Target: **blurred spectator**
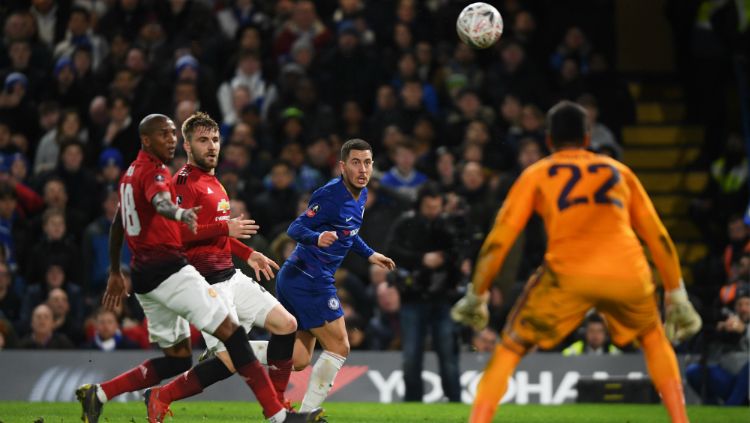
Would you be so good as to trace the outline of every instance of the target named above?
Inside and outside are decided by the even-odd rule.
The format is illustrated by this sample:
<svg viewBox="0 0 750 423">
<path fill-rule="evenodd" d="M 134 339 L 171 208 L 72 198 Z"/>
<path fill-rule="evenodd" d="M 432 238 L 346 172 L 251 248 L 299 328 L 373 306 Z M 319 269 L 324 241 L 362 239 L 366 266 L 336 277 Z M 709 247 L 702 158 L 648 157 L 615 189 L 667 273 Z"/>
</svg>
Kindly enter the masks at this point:
<svg viewBox="0 0 750 423">
<path fill-rule="evenodd" d="M 257 53 L 252 51 L 243 51 L 240 54 L 234 74 L 231 79 L 221 84 L 217 93 L 218 101 L 222 112 L 224 125 L 232 125 L 238 121 L 240 117 L 237 112 L 242 110 L 242 107 L 236 107 L 233 97 L 233 90 L 240 86 L 245 87 L 248 91 L 249 97 L 247 102 L 253 104 L 260 109 L 267 107 L 274 99 L 276 95 L 274 87 L 266 82 L 262 73 L 261 63 Z"/>
<path fill-rule="evenodd" d="M 445 193 L 454 191 L 458 188 L 457 160 L 455 155 L 449 148 L 442 146 L 437 149 L 436 154 L 435 168 L 436 180 L 441 190 Z"/>
<path fill-rule="evenodd" d="M 256 221 L 261 224 L 260 233 L 268 237 L 272 237 L 286 230 L 280 226 L 288 225 L 296 217 L 298 194 L 294 186 L 295 177 L 293 168 L 288 162 L 278 161 L 270 169 L 270 180 L 271 184 L 268 190 L 255 197 L 251 208 Z"/>
<path fill-rule="evenodd" d="M 290 237 L 285 233 L 281 233 L 271 242 L 270 247 L 274 260 L 278 263 L 282 263 L 289 258 L 296 247 L 296 242 Z"/>
<path fill-rule="evenodd" d="M 722 318 L 716 325 L 715 329 L 704 325 L 704 342 L 708 345 L 700 362 L 688 365 L 686 372 L 686 378 L 691 387 L 700 394 L 707 404 L 719 404 L 739 406 L 748 404 L 748 391 L 750 356 L 750 288 L 746 283 L 737 292 L 731 310 L 722 310 Z"/>
<path fill-rule="evenodd" d="M 586 109 L 588 122 L 590 129 L 590 149 L 597 153 L 606 155 L 618 160 L 622 160 L 623 150 L 617 141 L 612 131 L 603 124 L 598 121 L 599 115 L 599 110 L 598 103 L 595 97 L 589 94 L 584 94 L 577 99 L 577 102 Z"/>
<path fill-rule="evenodd" d="M 493 352 L 497 344 L 498 338 L 498 333 L 491 328 L 487 327 L 478 332 L 475 333 L 472 339 L 472 347 L 473 351 L 480 352 Z"/>
<path fill-rule="evenodd" d="M 106 286 L 110 264 L 108 251 L 109 233 L 112 222 L 119 206 L 118 190 L 107 192 L 101 204 L 103 214 L 87 226 L 84 232 L 82 242 L 82 252 L 84 272 L 83 287 L 83 294 L 91 305 L 98 299 Z M 124 265 L 129 263 L 130 255 L 129 250 L 125 244 L 121 261 Z"/>
<path fill-rule="evenodd" d="M 7 320 L 2 317 L 2 313 L 0 313 L 0 351 L 7 349 L 11 349 L 16 347 L 17 341 L 16 337 L 15 332 L 11 323 Z"/>
<path fill-rule="evenodd" d="M 423 367 L 423 354 L 426 349 L 425 340 L 429 330 L 433 341 L 432 346 L 437 352 L 443 391 L 451 402 L 460 402 L 460 391 L 458 361 L 457 328 L 450 316 L 450 308 L 456 298 L 456 284 L 459 279 L 459 269 L 455 262 L 457 242 L 449 231 L 447 221 L 442 217 L 444 200 L 437 186 L 431 183 L 420 188 L 415 210 L 407 212 L 396 221 L 391 228 L 387 253 L 400 267 L 393 275 L 401 296 L 401 328 L 402 334 L 404 379 L 406 387 L 404 400 L 421 402 L 424 390 L 421 375 Z"/>
<path fill-rule="evenodd" d="M 520 127 L 521 131 L 517 133 L 509 133 L 506 139 L 507 146 L 515 152 L 519 149 L 520 140 L 526 138 L 532 138 L 536 140 L 542 145 L 545 141 L 545 134 L 544 132 L 545 118 L 544 114 L 538 106 L 531 104 L 527 104 L 523 106 L 521 113 Z"/>
<path fill-rule="evenodd" d="M 21 311 L 21 320 L 19 329 L 22 333 L 27 331 L 33 309 L 39 304 L 46 302 L 54 289 L 63 289 L 67 295 L 66 301 L 68 302 L 71 321 L 78 325 L 72 329 L 80 330 L 83 322 L 84 308 L 84 299 L 80 287 L 68 280 L 64 267 L 56 263 L 52 263 L 44 266 L 41 271 L 44 275 L 44 279 L 37 284 L 29 285 L 23 299 Z M 77 338 L 72 340 L 77 341 L 82 340 Z M 55 308 L 52 313 L 56 313 Z"/>
<path fill-rule="evenodd" d="M 565 356 L 592 355 L 599 355 L 608 354 L 612 355 L 621 353 L 621 351 L 615 346 L 610 341 L 606 324 L 603 318 L 597 313 L 593 311 L 585 320 L 583 326 L 583 334 L 582 339 L 575 342 L 563 350 L 562 354 Z"/>
<path fill-rule="evenodd" d="M 65 33 L 65 38 L 54 46 L 54 57 L 72 57 L 76 49 L 83 46 L 87 46 L 90 50 L 92 54 L 92 66 L 95 71 L 103 61 L 108 52 L 108 48 L 105 40 L 100 36 L 94 33 L 91 26 L 91 13 L 85 8 L 79 6 L 75 6 L 71 9 L 67 24 L 67 30 Z"/>
<path fill-rule="evenodd" d="M 53 324 L 55 332 L 64 335 L 74 343 L 74 345 L 78 345 L 82 343 L 84 339 L 82 329 L 83 320 L 82 318 L 83 314 L 81 309 L 75 311 L 75 315 L 73 314 L 66 291 L 60 288 L 55 288 L 50 290 L 45 303 L 49 306 L 53 313 Z M 59 268 L 54 271 L 61 271 Z"/>
<path fill-rule="evenodd" d="M 64 183 L 66 192 L 68 196 L 68 210 L 72 210 L 83 217 L 84 223 L 91 219 L 94 206 L 98 201 L 97 195 L 100 190 L 92 172 L 84 166 L 84 146 L 79 142 L 73 140 L 64 142 L 60 147 L 59 164 L 55 170 L 39 175 L 39 179 L 43 181 L 48 178 L 59 178 Z M 75 237 L 80 238 L 80 232 L 76 232 Z M 83 228 L 75 228 L 79 230 Z"/>
<path fill-rule="evenodd" d="M 524 101 L 530 101 L 539 102 L 547 99 L 547 82 L 528 60 L 525 49 L 516 41 L 510 38 L 501 41 L 499 56 L 489 68 L 485 92 L 489 93 L 493 104 L 500 104 L 508 94 L 514 94 Z"/>
<path fill-rule="evenodd" d="M 488 186 L 484 172 L 480 163 L 472 161 L 464 164 L 460 173 L 460 184 L 456 192 L 459 195 L 465 200 L 468 206 L 468 211 L 467 220 L 478 227 L 482 234 L 486 234 L 497 209 L 497 204 L 492 203 Z"/>
<path fill-rule="evenodd" d="M 320 136 L 326 136 L 335 133 L 336 127 L 336 117 L 333 108 L 319 99 L 318 90 L 313 80 L 306 78 L 301 78 L 296 85 L 295 94 L 294 106 L 300 109 L 302 113 L 303 126 L 309 133 L 311 137 Z"/>
<path fill-rule="evenodd" d="M 0 116 L 14 131 L 18 131 L 24 134 L 27 138 L 37 136 L 38 132 L 38 120 L 37 113 L 34 102 L 28 92 L 28 79 L 24 74 L 16 72 L 12 72 L 5 77 L 3 88 L 0 92 Z"/>
<path fill-rule="evenodd" d="M 263 12 L 262 7 L 257 5 L 255 0 L 230 0 L 227 6 L 217 12 L 216 15 L 219 25 L 226 38 L 230 39 L 234 39 L 239 29 L 250 25 L 267 30 L 271 23 L 269 17 Z"/>
<path fill-rule="evenodd" d="M 54 0 L 32 0 L 29 11 L 36 21 L 36 26 L 38 30 L 38 37 L 48 48 L 52 48 L 58 42 L 63 38 L 70 11 L 70 2 L 58 2 Z"/>
<path fill-rule="evenodd" d="M 738 214 L 744 211 L 748 203 L 748 160 L 745 151 L 742 137 L 738 134 L 731 134 L 728 138 L 721 155 L 710 164 L 710 176 L 707 187 L 697 200 L 692 202 L 694 217 L 699 226 L 703 226 L 705 235 L 715 242 L 723 239 L 716 233 L 706 232 L 710 229 L 715 231 L 722 226 L 732 214 Z"/>
<path fill-rule="evenodd" d="M 457 102 L 457 95 L 465 89 L 472 90 L 478 90 L 482 88 L 485 82 L 485 73 L 476 61 L 476 51 L 464 43 L 459 42 L 455 44 L 453 55 L 444 68 L 445 78 L 445 90 L 451 99 Z"/>
<path fill-rule="evenodd" d="M 399 122 L 399 116 L 398 103 L 395 88 L 387 84 L 378 86 L 376 94 L 376 102 L 375 109 L 370 118 L 369 125 L 371 131 L 371 139 L 379 143 L 383 135 L 385 128 Z M 374 154 L 378 154 L 377 150 Z"/>
<path fill-rule="evenodd" d="M 12 272 L 16 272 L 19 267 L 19 263 L 22 265 L 25 259 L 30 238 L 30 230 L 29 223 L 18 210 L 18 195 L 17 191 L 9 181 L 0 181 L 0 246 L 5 257 L 5 261 Z"/>
<path fill-rule="evenodd" d="M 50 350 L 63 349 L 70 349 L 74 347 L 73 343 L 65 335 L 54 332 L 54 323 L 52 311 L 48 305 L 44 304 L 40 304 L 34 308 L 31 320 L 31 333 L 19 342 L 18 348 L 23 349 L 46 349 Z"/>
<path fill-rule="evenodd" d="M 456 94 L 455 99 L 456 110 L 449 114 L 447 119 L 448 145 L 456 145 L 463 141 L 463 135 L 466 131 L 466 127 L 473 121 L 481 121 L 488 125 L 493 124 L 495 112 L 491 109 L 483 104 L 478 92 L 470 89 L 463 89 Z"/>
<path fill-rule="evenodd" d="M 399 317 L 400 307 L 400 300 L 398 290 L 384 281 L 382 281 L 376 285 L 376 307 L 372 318 L 371 318 L 367 327 L 367 339 L 371 350 L 400 350 L 402 341 L 401 338 L 401 325 Z"/>
<path fill-rule="evenodd" d="M 572 58 L 580 67 L 580 72 L 584 74 L 588 73 L 588 67 L 591 50 L 591 47 L 583 31 L 578 26 L 571 26 L 566 32 L 563 39 L 555 51 L 550 57 L 550 65 L 553 70 L 559 71 L 565 67 L 565 61 Z"/>
<path fill-rule="evenodd" d="M 396 77 L 394 78 L 392 83 L 396 90 L 401 90 L 405 81 L 415 79 L 422 82 L 422 101 L 425 108 L 429 113 L 435 116 L 440 115 L 440 110 L 437 92 L 433 86 L 427 81 L 421 78 L 418 72 L 417 61 L 415 54 L 411 52 L 405 52 L 400 55 L 398 60 Z"/>
<path fill-rule="evenodd" d="M 102 138 L 92 138 L 95 140 L 100 139 L 101 148 L 112 147 L 117 148 L 123 156 L 124 162 L 127 163 L 134 161 L 140 148 L 140 144 L 137 129 L 137 124 L 131 116 L 130 102 L 126 97 L 119 95 L 113 95 L 107 102 L 107 106 L 109 110 L 109 121 L 103 134 L 96 134 L 96 136 Z M 97 157 L 100 150 L 96 150 Z"/>
<path fill-rule="evenodd" d="M 340 138 L 347 140 L 355 138 L 366 138 L 370 133 L 367 123 L 364 119 L 364 115 L 360 104 L 354 100 L 349 100 L 343 104 L 342 109 L 338 134 Z"/>
<path fill-rule="evenodd" d="M 339 28 L 336 46 L 320 57 L 319 76 L 319 91 L 322 95 L 322 99 L 336 109 L 347 99 L 357 99 L 363 105 L 371 105 L 377 81 L 377 60 L 370 48 L 365 48 L 361 45 L 360 34 L 353 25 L 343 25 Z M 308 0 L 300 3 L 310 3 Z M 319 50 L 317 44 L 315 50 Z"/>
<path fill-rule="evenodd" d="M 60 112 L 58 122 L 55 128 L 47 132 L 41 139 L 37 148 L 34 163 L 34 174 L 39 174 L 46 171 L 53 170 L 57 165 L 60 154 L 60 146 L 65 142 L 77 141 L 87 145 L 89 138 L 88 130 L 82 124 L 81 117 L 76 109 L 66 109 Z"/>
<path fill-rule="evenodd" d="M 43 236 L 30 250 L 26 267 L 27 273 L 27 280 L 29 284 L 39 284 L 45 280 L 45 274 L 47 267 L 53 263 L 60 265 L 70 280 L 78 283 L 82 282 L 79 276 L 81 262 L 79 249 L 72 238 L 67 233 L 67 227 L 65 219 L 65 211 L 55 208 L 49 208 L 42 215 L 42 224 Z"/>
<path fill-rule="evenodd" d="M 381 178 L 380 183 L 383 187 L 392 189 L 399 197 L 412 201 L 417 198 L 417 191 L 427 180 L 427 176 L 415 169 L 416 156 L 413 145 L 409 143 L 401 143 L 396 146 L 392 154 L 395 165 Z"/>
<path fill-rule="evenodd" d="M 306 163 L 303 148 L 300 143 L 288 143 L 282 149 L 280 155 L 280 159 L 290 164 L 295 175 L 295 187 L 298 192 L 311 192 L 318 188 L 327 182 L 327 181 L 319 171 Z M 265 182 L 267 186 L 271 186 L 270 175 Z"/>
<path fill-rule="evenodd" d="M 14 278 L 6 262 L 0 261 L 0 319 L 4 319 L 14 326 L 18 325 L 20 319 L 21 305 L 21 300 L 14 288 L 13 283 Z"/>
<path fill-rule="evenodd" d="M 119 191 L 118 186 L 120 178 L 125 169 L 125 164 L 122 155 L 117 149 L 111 147 L 102 151 L 98 158 L 98 166 L 99 172 L 97 176 L 97 181 L 103 193 L 99 198 L 100 200 L 110 192 L 114 191 L 115 193 Z"/>
<path fill-rule="evenodd" d="M 333 37 L 328 29 L 320 20 L 317 15 L 314 2 L 309 0 L 300 0 L 294 4 L 293 12 L 290 19 L 285 22 L 274 37 L 273 50 L 274 56 L 278 58 L 289 53 L 294 42 L 298 39 L 304 37 L 311 39 L 316 50 L 321 51 Z"/>
<path fill-rule="evenodd" d="M 137 344 L 130 340 L 122 334 L 116 314 L 112 311 L 101 308 L 95 313 L 94 322 L 95 329 L 94 338 L 85 345 L 86 348 L 98 350 L 107 352 L 117 350 L 125 350 L 136 349 L 140 348 Z"/>
</svg>

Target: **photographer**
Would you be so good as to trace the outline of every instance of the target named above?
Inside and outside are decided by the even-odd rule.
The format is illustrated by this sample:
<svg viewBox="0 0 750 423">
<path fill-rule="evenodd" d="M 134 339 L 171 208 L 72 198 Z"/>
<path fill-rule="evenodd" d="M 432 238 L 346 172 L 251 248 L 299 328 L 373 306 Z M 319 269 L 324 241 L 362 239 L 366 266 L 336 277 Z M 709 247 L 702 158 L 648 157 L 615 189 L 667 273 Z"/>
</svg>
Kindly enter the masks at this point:
<svg viewBox="0 0 750 423">
<path fill-rule="evenodd" d="M 691 387 L 697 392 L 703 396 L 705 403 L 714 404 L 722 403 L 726 405 L 744 405 L 748 403 L 748 395 L 750 344 L 750 285 L 744 282 L 737 285 L 731 309 L 722 309 L 722 315 L 714 330 L 707 330 L 703 333 L 708 346 L 700 362 L 689 365 L 686 370 L 686 377 Z"/>
<path fill-rule="evenodd" d="M 443 390 L 448 399 L 453 402 L 460 402 L 460 391 L 458 363 L 457 329 L 450 316 L 450 308 L 457 298 L 456 285 L 460 278 L 458 265 L 457 244 L 448 220 L 444 216 L 444 199 L 435 183 L 426 183 L 418 192 L 417 209 L 405 213 L 394 223 L 389 238 L 387 252 L 402 267 L 389 275 L 389 283 L 396 285 L 401 295 L 401 319 L 404 377 L 406 387 L 405 401 L 422 401 L 423 389 L 421 377 L 426 336 L 429 330 L 432 338 L 432 344 L 438 356 Z"/>
</svg>

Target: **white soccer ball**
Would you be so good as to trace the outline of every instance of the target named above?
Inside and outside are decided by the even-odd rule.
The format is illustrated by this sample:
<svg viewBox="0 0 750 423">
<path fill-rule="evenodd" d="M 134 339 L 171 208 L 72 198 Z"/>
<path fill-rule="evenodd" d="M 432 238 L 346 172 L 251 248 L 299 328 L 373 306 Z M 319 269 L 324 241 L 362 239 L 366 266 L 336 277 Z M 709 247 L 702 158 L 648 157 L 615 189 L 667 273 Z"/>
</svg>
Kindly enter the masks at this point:
<svg viewBox="0 0 750 423">
<path fill-rule="evenodd" d="M 476 49 L 485 49 L 491 46 L 497 42 L 501 36 L 503 31 L 503 22 L 502 17 L 497 9 L 488 3 L 478 2 L 466 6 L 459 15 L 456 24 L 457 33 L 462 42 Z"/>
</svg>

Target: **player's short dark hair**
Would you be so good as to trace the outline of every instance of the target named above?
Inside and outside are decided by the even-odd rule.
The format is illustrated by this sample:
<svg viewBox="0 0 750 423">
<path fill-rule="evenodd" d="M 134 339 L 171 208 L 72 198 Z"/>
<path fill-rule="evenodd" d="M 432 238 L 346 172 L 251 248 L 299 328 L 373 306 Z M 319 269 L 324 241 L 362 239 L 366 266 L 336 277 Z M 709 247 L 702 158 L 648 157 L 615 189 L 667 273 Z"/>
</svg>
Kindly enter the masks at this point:
<svg viewBox="0 0 750 423">
<path fill-rule="evenodd" d="M 580 104 L 565 100 L 558 103 L 550 109 L 547 115 L 547 124 L 549 137 L 553 146 L 572 145 L 583 145 L 586 136 L 589 131 L 586 112 Z"/>
<path fill-rule="evenodd" d="M 348 158 L 352 150 L 364 151 L 368 151 L 372 152 L 372 148 L 370 144 L 362 139 L 355 138 L 349 140 L 345 142 L 341 148 L 340 159 L 345 162 Z"/>
<path fill-rule="evenodd" d="M 202 127 L 211 130 L 219 130 L 219 127 L 216 121 L 211 118 L 208 114 L 200 111 L 194 113 L 183 122 L 181 129 L 183 136 L 187 141 L 191 141 L 193 134 L 197 128 Z"/>
<path fill-rule="evenodd" d="M 153 133 L 156 129 L 156 121 L 170 121 L 171 119 L 165 115 L 161 114 L 150 114 L 143 118 L 139 124 L 139 136 L 149 135 Z"/>
</svg>

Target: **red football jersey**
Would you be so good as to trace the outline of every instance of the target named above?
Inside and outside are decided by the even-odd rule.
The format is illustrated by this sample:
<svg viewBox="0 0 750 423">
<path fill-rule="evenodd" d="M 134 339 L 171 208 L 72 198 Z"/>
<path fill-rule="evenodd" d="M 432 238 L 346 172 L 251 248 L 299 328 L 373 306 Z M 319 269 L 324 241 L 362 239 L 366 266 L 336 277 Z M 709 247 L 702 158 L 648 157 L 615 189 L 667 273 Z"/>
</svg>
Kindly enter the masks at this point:
<svg viewBox="0 0 750 423">
<path fill-rule="evenodd" d="M 198 228 L 197 233 L 192 235 L 183 224 L 183 242 L 189 262 L 206 278 L 209 283 L 215 283 L 227 280 L 233 275 L 235 271 L 232 259 L 232 248 L 226 222 L 230 219 L 230 208 L 229 197 L 222 185 L 215 176 L 195 166 L 187 164 L 174 175 L 173 181 L 177 197 L 177 204 L 184 208 L 203 206 L 198 213 Z"/>
<path fill-rule="evenodd" d="M 142 150 L 121 178 L 119 188 L 121 215 L 127 242 L 132 254 L 132 281 L 135 292 L 140 293 L 149 292 L 170 275 L 178 270 L 187 263 L 183 250 L 179 223 L 159 215 L 150 200 L 159 192 L 169 192 L 175 197 L 168 168 L 156 157 Z"/>
</svg>

